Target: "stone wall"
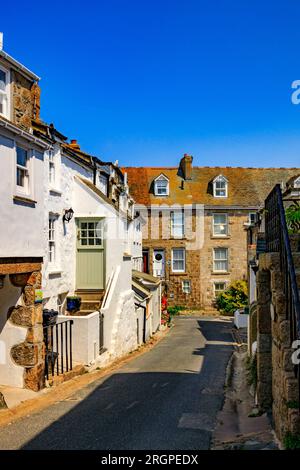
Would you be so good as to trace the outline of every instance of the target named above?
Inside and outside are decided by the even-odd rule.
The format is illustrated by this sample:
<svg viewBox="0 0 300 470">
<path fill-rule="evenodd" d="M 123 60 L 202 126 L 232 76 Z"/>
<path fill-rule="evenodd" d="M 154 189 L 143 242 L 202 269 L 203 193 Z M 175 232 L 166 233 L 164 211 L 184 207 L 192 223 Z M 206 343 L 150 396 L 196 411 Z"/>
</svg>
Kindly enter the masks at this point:
<svg viewBox="0 0 300 470">
<path fill-rule="evenodd" d="M 264 253 L 259 256 L 259 270 L 257 274 L 257 395 L 258 405 L 263 411 L 272 408 L 275 430 L 280 440 L 284 439 L 285 435 L 289 432 L 296 434 L 300 434 L 300 418 L 298 409 L 299 399 L 298 383 L 294 373 L 294 367 L 292 361 L 292 355 L 294 351 L 291 347 L 290 325 L 287 319 L 287 303 L 283 291 L 283 280 L 278 253 Z M 294 261 L 296 268 L 300 268 L 300 257 L 298 252 L 294 252 Z"/>
<path fill-rule="evenodd" d="M 143 232 L 143 249 L 149 249 L 149 272 L 153 275 L 153 249 L 165 249 L 165 278 L 164 283 L 167 289 L 168 301 L 170 306 L 175 305 L 182 305 L 190 307 L 199 307 L 209 310 L 215 306 L 214 282 L 225 282 L 227 286 L 233 281 L 247 278 L 247 235 L 244 224 L 248 221 L 248 211 L 242 210 L 205 210 L 204 217 L 193 212 L 190 223 L 193 232 L 197 232 L 197 239 L 164 239 L 162 228 L 167 223 L 170 230 L 170 222 L 165 221 L 162 216 L 154 216 L 157 229 L 156 237 L 151 237 L 150 228 L 150 222 Z M 228 248 L 229 262 L 229 272 L 220 274 L 213 272 L 213 249 L 219 247 Z M 228 213 L 229 229 L 228 237 L 214 237 L 212 231 L 212 214 L 218 212 Z M 172 273 L 171 266 L 171 249 L 178 247 L 186 247 L 186 273 Z M 182 293 L 182 283 L 185 279 L 191 282 L 191 294 Z M 202 232 L 199 237 L 199 227 Z"/>
<path fill-rule="evenodd" d="M 16 71 L 12 71 L 11 83 L 12 83 L 11 93 L 12 99 L 12 118 L 13 122 L 25 130 L 29 130 L 31 127 L 31 123 L 32 119 L 39 119 L 40 115 L 40 89 L 38 85 L 27 79 L 22 75 Z"/>
<path fill-rule="evenodd" d="M 42 313 L 42 304 L 35 304 L 35 289 L 40 289 L 42 278 L 40 270 L 30 273 L 9 274 L 10 283 L 14 286 L 21 289 L 21 296 L 17 304 L 10 307 L 7 313 L 7 320 L 9 324 L 19 328 L 25 329 L 25 339 L 21 342 L 17 342 L 12 345 L 10 352 L 11 359 L 16 365 L 24 368 L 23 377 L 23 387 L 36 391 L 40 390 L 44 385 L 44 347 L 43 336 Z"/>
</svg>

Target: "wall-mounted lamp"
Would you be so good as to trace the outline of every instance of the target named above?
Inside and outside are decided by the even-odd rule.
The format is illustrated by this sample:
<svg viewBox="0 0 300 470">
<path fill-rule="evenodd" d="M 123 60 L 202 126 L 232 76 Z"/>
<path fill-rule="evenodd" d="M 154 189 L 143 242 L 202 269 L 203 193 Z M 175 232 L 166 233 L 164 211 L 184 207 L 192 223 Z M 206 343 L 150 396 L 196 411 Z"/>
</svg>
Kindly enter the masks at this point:
<svg viewBox="0 0 300 470">
<path fill-rule="evenodd" d="M 66 209 L 64 214 L 63 216 L 63 220 L 64 222 L 68 222 L 69 223 L 72 218 L 74 214 L 74 212 L 72 208 L 68 209 Z"/>
</svg>

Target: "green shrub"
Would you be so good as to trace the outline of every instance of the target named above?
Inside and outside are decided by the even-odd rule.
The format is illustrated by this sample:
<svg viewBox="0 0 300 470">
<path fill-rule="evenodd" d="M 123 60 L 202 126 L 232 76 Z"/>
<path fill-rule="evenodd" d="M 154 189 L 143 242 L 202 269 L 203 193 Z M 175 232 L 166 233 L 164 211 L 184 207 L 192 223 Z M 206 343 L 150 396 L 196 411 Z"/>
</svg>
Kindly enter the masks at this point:
<svg viewBox="0 0 300 470">
<path fill-rule="evenodd" d="M 230 285 L 228 289 L 221 293 L 218 297 L 216 301 L 218 308 L 225 313 L 229 314 L 234 313 L 237 309 L 246 307 L 248 303 L 248 294 L 247 285 L 246 281 L 235 281 Z"/>
<path fill-rule="evenodd" d="M 178 315 L 179 312 L 185 309 L 185 307 L 179 306 L 175 305 L 177 306 L 172 307 L 168 307 L 167 310 L 170 315 L 171 316 Z"/>
<path fill-rule="evenodd" d="M 290 206 L 285 210 L 286 220 L 289 232 L 293 234 L 294 233 L 300 233 L 300 206 L 298 202 L 296 202 Z"/>
<path fill-rule="evenodd" d="M 286 450 L 299 450 L 300 448 L 300 436 L 298 435 L 293 434 L 289 432 L 289 433 L 286 434 L 283 441 L 284 446 Z"/>
</svg>

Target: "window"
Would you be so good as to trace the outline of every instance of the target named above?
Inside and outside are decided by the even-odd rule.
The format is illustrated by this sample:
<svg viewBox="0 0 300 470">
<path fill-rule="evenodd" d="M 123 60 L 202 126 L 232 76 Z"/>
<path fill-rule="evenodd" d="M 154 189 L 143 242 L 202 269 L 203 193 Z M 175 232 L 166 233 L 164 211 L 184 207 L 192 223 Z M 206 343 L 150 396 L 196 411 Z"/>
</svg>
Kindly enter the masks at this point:
<svg viewBox="0 0 300 470">
<path fill-rule="evenodd" d="M 226 248 L 216 248 L 214 249 L 213 270 L 216 272 L 228 272 L 228 249 Z"/>
<path fill-rule="evenodd" d="M 172 271 L 175 272 L 185 272 L 185 249 L 183 248 L 175 248 L 173 249 L 172 250 Z"/>
<path fill-rule="evenodd" d="M 255 212 L 250 212 L 249 214 L 248 223 L 251 225 L 255 225 L 257 221 L 257 213 Z"/>
<path fill-rule="evenodd" d="M 300 177 L 298 177 L 294 180 L 294 184 L 293 185 L 295 189 L 299 189 L 300 187 Z"/>
<path fill-rule="evenodd" d="M 29 192 L 29 180 L 28 159 L 28 151 L 21 147 L 17 146 L 16 149 L 17 155 L 16 176 L 16 182 L 17 186 L 27 193 Z"/>
<path fill-rule="evenodd" d="M 182 292 L 188 294 L 192 293 L 191 292 L 191 281 L 189 280 L 183 280 L 182 283 Z"/>
<path fill-rule="evenodd" d="M 56 175 L 55 158 L 54 153 L 51 149 L 49 152 L 49 181 L 52 186 L 55 186 L 56 179 Z"/>
<path fill-rule="evenodd" d="M 224 176 L 220 175 L 218 177 L 214 179 L 213 184 L 213 189 L 214 197 L 227 197 L 228 193 L 228 182 L 226 178 Z"/>
<path fill-rule="evenodd" d="M 213 214 L 213 236 L 224 236 L 228 235 L 228 218 L 227 214 Z"/>
<path fill-rule="evenodd" d="M 55 264 L 56 258 L 56 236 L 55 232 L 56 224 L 56 218 L 50 215 L 49 220 L 49 234 L 48 241 L 49 245 L 48 250 L 48 255 L 49 263 L 51 264 Z"/>
<path fill-rule="evenodd" d="M 169 194 L 169 182 L 167 178 L 163 175 L 160 175 L 155 181 L 155 195 L 160 196 L 165 196 Z"/>
<path fill-rule="evenodd" d="M 178 238 L 182 238 L 184 235 L 184 213 L 181 211 L 171 212 L 171 235 L 174 237 Z"/>
<path fill-rule="evenodd" d="M 103 225 L 101 221 L 88 221 L 86 222 L 80 222 L 80 226 L 79 241 L 81 246 L 103 246 Z"/>
<path fill-rule="evenodd" d="M 214 285 L 214 295 L 216 299 L 220 294 L 226 290 L 226 282 L 215 282 Z"/>
<path fill-rule="evenodd" d="M 105 175 L 100 173 L 99 176 L 99 188 L 102 193 L 107 196 L 108 194 L 108 177 Z"/>
<path fill-rule="evenodd" d="M 8 91 L 9 81 L 9 75 L 8 71 L 1 67 L 0 68 L 0 115 L 7 117 L 5 118 L 9 118 L 9 95 Z"/>
</svg>

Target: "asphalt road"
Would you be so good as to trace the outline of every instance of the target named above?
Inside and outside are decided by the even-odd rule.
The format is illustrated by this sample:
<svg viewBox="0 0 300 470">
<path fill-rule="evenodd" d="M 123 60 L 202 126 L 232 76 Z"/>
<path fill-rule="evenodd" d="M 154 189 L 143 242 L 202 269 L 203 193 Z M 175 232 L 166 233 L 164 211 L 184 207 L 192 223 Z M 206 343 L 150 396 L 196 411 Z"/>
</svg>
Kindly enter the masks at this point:
<svg viewBox="0 0 300 470">
<path fill-rule="evenodd" d="M 136 450 L 140 449 L 191 450 L 209 449 L 212 431 L 215 425 L 216 416 L 223 403 L 225 374 L 227 364 L 232 353 L 231 322 L 204 320 L 196 317 L 184 318 L 179 317 L 168 335 L 150 351 L 136 358 L 108 376 L 89 385 L 65 400 L 59 402 L 43 410 L 0 429 L 0 449 L 78 449 L 115 450 L 119 449 Z"/>
</svg>

